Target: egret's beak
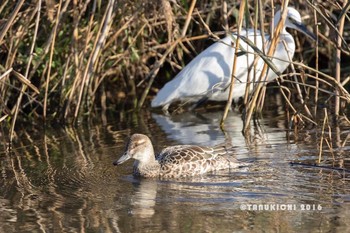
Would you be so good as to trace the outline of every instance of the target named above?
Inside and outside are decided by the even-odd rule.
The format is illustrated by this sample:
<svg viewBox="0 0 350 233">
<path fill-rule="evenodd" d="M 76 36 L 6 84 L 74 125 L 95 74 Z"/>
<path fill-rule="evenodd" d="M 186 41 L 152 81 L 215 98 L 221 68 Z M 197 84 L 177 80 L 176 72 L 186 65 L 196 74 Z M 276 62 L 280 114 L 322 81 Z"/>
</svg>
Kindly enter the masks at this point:
<svg viewBox="0 0 350 233">
<path fill-rule="evenodd" d="M 125 152 L 122 156 L 122 157 L 117 160 L 113 162 L 113 165 L 119 165 L 123 163 L 131 158 L 129 154 L 130 153 Z"/>
<path fill-rule="evenodd" d="M 316 37 L 312 32 L 310 32 L 304 24 L 301 24 L 297 22 L 293 22 L 293 24 L 295 27 L 295 29 L 303 33 L 313 40 L 316 41 L 317 38 Z"/>
</svg>

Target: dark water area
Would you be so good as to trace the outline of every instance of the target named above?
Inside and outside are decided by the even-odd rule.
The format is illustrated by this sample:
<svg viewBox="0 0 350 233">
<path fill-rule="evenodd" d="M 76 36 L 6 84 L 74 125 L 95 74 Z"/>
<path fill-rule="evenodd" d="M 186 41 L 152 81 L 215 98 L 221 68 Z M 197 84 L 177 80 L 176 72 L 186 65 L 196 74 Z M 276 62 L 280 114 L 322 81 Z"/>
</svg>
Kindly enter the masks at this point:
<svg viewBox="0 0 350 233">
<path fill-rule="evenodd" d="M 287 123 L 283 112 L 268 112 L 257 124 L 253 124 L 247 137 L 243 137 L 241 114 L 234 112 L 230 113 L 225 132 L 219 129 L 220 112 L 198 114 L 186 113 L 170 117 L 150 112 L 144 112 L 141 116 L 125 115 L 121 121 L 108 120 L 108 124 L 82 125 L 76 128 L 48 128 L 44 131 L 33 128 L 19 130 L 12 150 L 8 152 L 4 144 L 0 153 L 0 232 L 347 232 L 350 226 L 350 188 L 349 171 L 332 169 L 328 167 L 339 167 L 350 169 L 348 136 L 350 129 L 346 128 L 332 129 L 331 148 L 323 143 L 322 165 L 328 168 L 321 168 L 295 165 L 291 166 L 290 162 L 313 164 L 319 160 L 320 129 L 313 128 L 301 130 L 297 134 L 286 129 Z M 137 179 L 132 176 L 132 160 L 116 168 L 111 163 L 120 157 L 124 149 L 126 140 L 133 133 L 143 133 L 149 135 L 157 151 L 168 145 L 187 144 L 214 145 L 226 142 L 232 143 L 237 158 L 249 165 L 238 169 L 217 172 L 201 176 L 175 180 Z"/>
</svg>

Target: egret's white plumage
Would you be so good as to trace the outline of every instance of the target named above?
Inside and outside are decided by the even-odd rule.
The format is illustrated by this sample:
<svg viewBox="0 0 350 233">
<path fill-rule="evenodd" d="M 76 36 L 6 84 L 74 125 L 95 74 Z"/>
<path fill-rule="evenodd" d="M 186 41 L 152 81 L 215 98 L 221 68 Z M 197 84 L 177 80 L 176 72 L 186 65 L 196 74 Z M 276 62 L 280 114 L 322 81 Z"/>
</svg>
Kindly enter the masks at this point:
<svg viewBox="0 0 350 233">
<path fill-rule="evenodd" d="M 232 69 L 235 50 L 232 46 L 236 34 L 228 36 L 212 45 L 198 55 L 172 80 L 165 85 L 157 94 L 151 103 L 152 107 L 156 107 L 163 106 L 163 110 L 167 111 L 170 104 L 176 101 L 183 101 L 196 102 L 205 97 L 210 100 L 217 101 L 227 101 L 231 76 Z M 308 31 L 301 21 L 301 17 L 298 11 L 288 6 L 286 20 L 284 26 L 281 31 L 280 36 L 274 55 L 272 60 L 277 69 L 282 73 L 288 66 L 295 50 L 295 43 L 292 35 L 287 32 L 285 28 L 292 28 L 304 33 L 310 37 L 314 38 L 313 34 Z M 247 52 L 237 57 L 237 65 L 235 75 L 236 79 L 233 92 L 233 98 L 236 99 L 244 95 L 248 74 L 252 80 L 254 72 L 247 72 L 252 68 L 255 57 L 253 48 L 240 39 L 240 46 Z M 263 49 L 263 43 L 260 30 L 255 34 L 253 29 L 241 30 L 241 35 L 248 38 L 250 41 L 255 42 L 255 46 L 261 50 Z M 259 57 L 255 69 L 255 77 L 259 77 L 265 62 Z M 266 82 L 270 81 L 278 77 L 270 68 L 267 73 Z M 277 11 L 275 16 L 274 25 L 276 27 L 281 18 L 281 11 Z M 270 36 L 265 35 L 265 51 L 267 52 L 269 48 Z"/>
</svg>

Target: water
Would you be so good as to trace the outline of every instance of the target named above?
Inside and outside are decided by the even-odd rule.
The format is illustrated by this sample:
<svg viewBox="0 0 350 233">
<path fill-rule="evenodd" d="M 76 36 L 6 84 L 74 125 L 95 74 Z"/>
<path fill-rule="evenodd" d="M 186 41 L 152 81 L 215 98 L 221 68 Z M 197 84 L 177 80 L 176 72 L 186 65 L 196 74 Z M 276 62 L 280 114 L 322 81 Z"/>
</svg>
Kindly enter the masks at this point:
<svg viewBox="0 0 350 233">
<path fill-rule="evenodd" d="M 191 114 L 169 117 L 147 112 L 140 117 L 126 116 L 123 121 L 94 126 L 81 126 L 76 129 L 68 128 L 49 128 L 44 131 L 34 128 L 19 130 L 16 141 L 11 152 L 6 152 L 6 144 L 0 154 L 0 232 L 261 232 L 346 232 L 349 227 L 350 199 L 349 172 L 302 166 L 292 166 L 288 163 L 293 161 L 311 164 L 318 160 L 318 145 L 320 141 L 320 131 L 314 128 L 302 130 L 297 134 L 286 130 L 285 115 L 271 113 L 251 128 L 246 138 L 241 134 L 242 124 L 239 113 L 231 113 L 227 122 L 225 134 L 218 127 L 220 113 Z M 250 165 L 239 169 L 214 173 L 203 176 L 176 180 L 136 179 L 131 176 L 132 161 L 115 168 L 111 163 L 120 157 L 124 149 L 126 140 L 129 135 L 137 132 L 149 135 L 154 143 L 157 150 L 169 145 L 184 144 L 214 145 L 225 142 L 231 142 L 238 158 Z M 350 129 L 343 128 L 338 130 L 334 129 L 332 137 L 333 148 L 329 149 L 324 142 L 323 164 L 327 166 L 344 167 L 349 168 L 349 157 L 350 145 L 346 140 Z"/>
</svg>

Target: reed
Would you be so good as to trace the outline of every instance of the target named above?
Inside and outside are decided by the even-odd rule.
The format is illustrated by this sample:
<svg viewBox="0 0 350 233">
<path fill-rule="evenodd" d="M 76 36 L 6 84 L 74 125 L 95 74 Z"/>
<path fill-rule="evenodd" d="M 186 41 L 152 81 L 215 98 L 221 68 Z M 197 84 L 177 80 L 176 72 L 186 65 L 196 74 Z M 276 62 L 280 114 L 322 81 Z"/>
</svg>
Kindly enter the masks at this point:
<svg viewBox="0 0 350 233">
<path fill-rule="evenodd" d="M 237 58 L 238 56 L 236 52 L 234 55 L 231 78 L 231 84 L 230 86 L 228 99 L 223 115 L 220 125 L 222 126 L 227 117 L 229 109 L 231 108 L 232 103 L 232 99 L 234 88 L 235 79 L 235 75 L 237 64 Z M 243 16 L 245 11 L 246 1 L 242 1 L 240 7 L 239 11 L 238 24 L 237 38 L 235 42 L 235 51 L 239 51 L 240 39 L 241 31 L 243 23 Z"/>
<path fill-rule="evenodd" d="M 52 122 L 73 123 L 106 111 L 110 108 L 120 112 L 147 108 L 153 95 L 183 67 L 188 61 L 214 41 L 226 33 L 239 30 L 242 26 L 268 31 L 270 20 L 273 14 L 267 13 L 275 10 L 274 1 L 246 0 L 240 3 L 225 1 L 184 1 L 152 0 L 147 2 L 126 0 L 118 1 L 69 1 L 38 1 L 34 3 L 21 0 L 16 2 L 3 1 L 0 5 L 0 123 L 9 125 L 14 133 L 16 121 Z M 345 1 L 293 1 L 294 6 L 300 10 L 302 16 L 312 15 L 305 19 L 313 28 L 318 37 L 318 41 L 310 46 L 302 36 L 296 37 L 297 51 L 292 66 L 276 82 L 279 89 L 283 94 L 287 108 L 308 122 L 319 125 L 323 123 L 317 116 L 320 112 L 316 107 L 321 104 L 327 106 L 328 113 L 342 116 L 348 112 L 349 95 L 348 91 L 349 71 L 348 62 L 350 51 L 348 44 L 350 37 L 345 32 L 349 30 L 349 3 Z M 262 76 L 249 81 L 256 91 L 246 93 L 244 100 L 246 128 L 254 117 L 254 113 L 263 111 L 264 107 L 266 86 Z M 271 46 L 269 51 L 256 52 L 255 57 L 265 57 L 267 63 L 263 70 L 273 69 L 273 65 L 268 62 L 275 47 Z M 223 122 L 231 105 L 229 101 L 221 122 Z M 275 33 L 274 39 L 278 38 L 279 26 L 271 31 Z M 292 2 L 282 1 L 286 6 Z M 328 54 L 334 54 L 333 59 Z M 234 92 L 234 85 L 230 86 Z"/>
</svg>

